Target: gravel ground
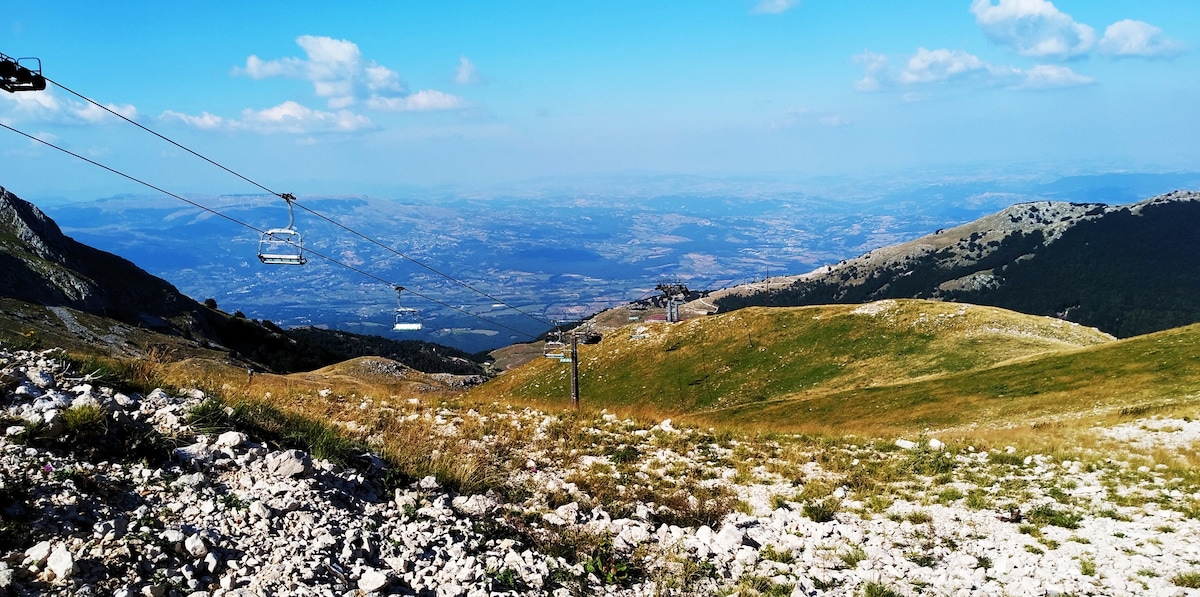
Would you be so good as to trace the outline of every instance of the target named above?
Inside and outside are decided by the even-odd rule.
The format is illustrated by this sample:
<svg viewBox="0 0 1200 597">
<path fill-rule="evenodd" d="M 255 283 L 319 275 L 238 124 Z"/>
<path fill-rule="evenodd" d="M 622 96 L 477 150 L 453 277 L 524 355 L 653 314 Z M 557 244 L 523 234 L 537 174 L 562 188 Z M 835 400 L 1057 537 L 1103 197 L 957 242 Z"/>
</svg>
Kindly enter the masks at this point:
<svg viewBox="0 0 1200 597">
<path fill-rule="evenodd" d="M 1071 461 L 1006 449 L 947 446 L 932 438 L 894 438 L 881 442 L 772 438 L 749 441 L 662 421 L 649 426 L 605 413 L 579 424 L 583 439 L 559 436 L 564 415 L 500 407 L 490 413 L 407 403 L 397 414 L 450 438 L 486 424 L 520 428 L 529 441 L 511 447 L 508 491 L 459 496 L 431 478 L 384 486 L 382 462 L 365 454 L 360 467 L 346 468 L 233 431 L 207 435 L 187 426 L 186 412 L 206 399 L 200 390 L 123 394 L 67 372 L 55 352 L 0 351 L 0 408 L 7 421 L 0 441 L 0 502 L 5 522 L 0 535 L 0 594 L 25 595 L 710 595 L 885 595 L 1200 595 L 1200 542 L 1200 497 L 1192 474 L 1172 463 L 1200 439 L 1200 422 L 1168 418 L 1145 419 L 1097 430 L 1106 455 Z M 89 448 L 74 441 L 72 421 L 88 408 L 110 427 L 175 439 L 159 463 Z M 494 436 L 463 438 L 487 446 Z"/>
</svg>

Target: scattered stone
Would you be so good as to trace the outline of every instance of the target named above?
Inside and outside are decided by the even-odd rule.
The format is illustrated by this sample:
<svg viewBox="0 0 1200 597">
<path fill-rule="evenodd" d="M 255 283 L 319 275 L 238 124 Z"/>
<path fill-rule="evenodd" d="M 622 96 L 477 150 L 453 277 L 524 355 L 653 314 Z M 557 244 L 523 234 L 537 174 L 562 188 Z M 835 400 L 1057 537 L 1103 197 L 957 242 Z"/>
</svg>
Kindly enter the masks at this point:
<svg viewBox="0 0 1200 597">
<path fill-rule="evenodd" d="M 313 470 L 312 460 L 309 455 L 294 449 L 267 454 L 266 465 L 268 472 L 276 476 L 287 478 L 305 476 Z"/>
<path fill-rule="evenodd" d="M 123 461 L 89 462 L 66 451 L 13 443 L 25 426 L 9 424 L 0 440 L 0 484 L 23 478 L 31 487 L 24 507 L 35 514 L 27 550 L 0 551 L 0 594 L 215 596 L 420 594 L 482 596 L 496 590 L 512 595 L 563 595 L 553 581 L 606 597 L 654 594 L 660 576 L 689 566 L 690 594 L 736 594 L 750 577 L 797 595 L 858 595 L 869 580 L 891 587 L 901 594 L 991 595 L 1122 594 L 1185 594 L 1170 579 L 1191 572 L 1200 546 L 1200 522 L 1175 506 L 1200 499 L 1200 492 L 1160 462 L 1067 460 L 1032 454 L 1020 464 L 989 464 L 986 450 L 951 452 L 935 437 L 926 444 L 955 468 L 948 483 L 917 475 L 869 517 L 859 495 L 846 486 L 833 487 L 828 497 L 840 508 L 832 521 L 804 510 L 830 500 L 803 498 L 800 490 L 814 482 L 840 483 L 872 457 L 911 459 L 912 454 L 834 446 L 814 449 L 843 450 L 837 471 L 824 467 L 817 453 L 787 474 L 739 460 L 739 440 L 719 440 L 667 421 L 646 427 L 605 412 L 583 428 L 594 437 L 564 459 L 552 450 L 507 446 L 513 485 L 525 491 L 515 501 L 499 491 L 481 495 L 453 495 L 431 476 L 388 495 L 379 480 L 382 461 L 364 457 L 358 470 L 332 465 L 295 450 L 273 451 L 242 433 L 226 432 L 211 440 L 186 426 L 187 411 L 203 393 L 155 390 L 144 397 L 128 396 L 72 377 L 43 354 L 10 352 L 0 345 L 0 370 L 50 372 L 43 388 L 14 373 L 0 393 L 0 413 L 12 420 L 44 421 L 70 405 L 95 402 L 122 425 L 153 425 L 186 443 L 174 460 L 155 466 Z M 488 417 L 541 437 L 561 419 L 530 409 L 483 413 L 427 405 L 396 420 L 428 421 L 448 436 Z M 1200 421 L 1151 418 L 1108 428 L 1109 440 L 1149 448 L 1185 449 L 1200 438 Z M 601 486 L 621 493 L 644 477 L 661 477 L 661 494 L 630 496 L 616 508 L 597 498 L 578 475 L 605 475 Z M 1045 545 L 1020 532 L 1043 504 L 1078 528 L 1043 525 Z M 720 495 L 739 508 L 700 524 L 680 518 L 683 508 L 702 515 L 715 501 L 705 496 Z M 951 487 L 967 495 L 966 478 L 979 478 L 988 508 L 967 508 L 963 499 L 943 498 Z M 607 561 L 625 562 L 642 572 L 621 585 L 601 578 Z M 540 551 L 527 537 L 549 544 L 570 537 L 578 561 Z M 603 446 L 633 446 L 640 459 L 619 463 Z M 1116 504 L 1114 496 L 1147 498 L 1143 505 Z M 681 497 L 670 493 L 685 482 L 697 484 Z M 1082 562 L 1094 562 L 1099 574 L 1081 574 Z M 909 451 L 921 445 L 901 438 L 895 446 Z"/>
<path fill-rule="evenodd" d="M 46 564 L 47 570 L 53 574 L 52 580 L 59 582 L 67 580 L 73 575 L 75 564 L 74 558 L 66 546 L 59 544 L 49 556 Z"/>
<path fill-rule="evenodd" d="M 390 583 L 390 578 L 386 572 L 372 569 L 364 573 L 359 579 L 357 584 L 359 589 L 367 593 L 373 593 L 382 589 Z"/>
</svg>

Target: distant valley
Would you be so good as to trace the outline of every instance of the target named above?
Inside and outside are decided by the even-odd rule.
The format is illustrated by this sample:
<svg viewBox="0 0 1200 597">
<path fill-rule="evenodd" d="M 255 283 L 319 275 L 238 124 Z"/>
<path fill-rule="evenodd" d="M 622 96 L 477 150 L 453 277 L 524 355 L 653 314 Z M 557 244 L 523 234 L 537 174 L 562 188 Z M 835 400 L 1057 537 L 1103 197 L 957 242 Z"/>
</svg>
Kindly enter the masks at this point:
<svg viewBox="0 0 1200 597">
<path fill-rule="evenodd" d="M 604 194 L 548 186 L 488 195 L 427 192 L 414 197 L 299 197 L 306 207 L 377 240 L 399 252 L 541 319 L 573 319 L 652 294 L 658 280 L 680 280 L 694 289 L 717 289 L 771 276 L 801 273 L 994 213 L 1013 203 L 1044 199 L 1125 204 L 1157 193 L 1200 183 L 1200 174 L 1118 174 L 1036 181 L 1021 180 L 886 184 L 851 181 L 828 182 L 803 192 L 794 185 L 699 180 L 686 182 L 651 179 Z M 283 327 L 313 325 L 369 334 L 389 334 L 395 292 L 379 282 L 318 258 L 301 268 L 264 266 L 256 260 L 257 233 L 168 197 L 118 196 L 89 202 L 47 205 L 44 209 L 72 238 L 127 258 L 198 300 L 214 298 L 223 310 L 272 321 Z M 461 310 L 410 297 L 406 304 L 423 310 L 426 329 L 414 337 L 474 352 L 529 340 L 548 326 L 299 210 L 295 226 L 304 234 L 307 247 Z M 288 217 L 282 200 L 264 196 L 193 197 L 197 202 L 259 228 L 282 226 Z"/>
</svg>

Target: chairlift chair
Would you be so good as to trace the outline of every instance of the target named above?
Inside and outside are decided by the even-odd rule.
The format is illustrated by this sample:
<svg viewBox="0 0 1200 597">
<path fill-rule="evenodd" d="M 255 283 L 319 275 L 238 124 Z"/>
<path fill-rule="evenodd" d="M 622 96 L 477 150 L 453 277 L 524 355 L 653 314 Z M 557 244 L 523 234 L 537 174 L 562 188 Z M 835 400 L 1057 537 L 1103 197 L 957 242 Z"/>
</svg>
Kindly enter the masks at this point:
<svg viewBox="0 0 1200 597">
<path fill-rule="evenodd" d="M 562 341 L 562 332 L 557 330 L 549 335 L 543 346 L 543 353 L 545 358 L 557 359 L 561 360 L 567 357 L 567 347 L 566 343 Z"/>
<path fill-rule="evenodd" d="M 419 310 L 403 306 L 401 300 L 401 294 L 404 288 L 396 285 L 395 289 L 397 293 L 397 305 L 394 315 L 394 320 L 393 331 L 414 331 L 421 330 L 423 326 Z"/>
<path fill-rule="evenodd" d="M 0 88 L 11 93 L 19 91 L 40 91 L 45 89 L 47 83 L 42 73 L 40 58 L 13 58 L 0 53 Z M 30 68 L 20 63 L 24 61 L 37 61 L 37 68 Z"/>
<path fill-rule="evenodd" d="M 290 194 L 280 195 L 288 205 L 289 219 L 288 225 L 283 228 L 270 229 L 263 233 L 259 243 L 258 257 L 262 263 L 272 265 L 302 265 L 307 262 L 303 254 L 303 242 L 301 234 L 294 229 L 294 215 L 291 202 L 296 198 Z"/>
</svg>

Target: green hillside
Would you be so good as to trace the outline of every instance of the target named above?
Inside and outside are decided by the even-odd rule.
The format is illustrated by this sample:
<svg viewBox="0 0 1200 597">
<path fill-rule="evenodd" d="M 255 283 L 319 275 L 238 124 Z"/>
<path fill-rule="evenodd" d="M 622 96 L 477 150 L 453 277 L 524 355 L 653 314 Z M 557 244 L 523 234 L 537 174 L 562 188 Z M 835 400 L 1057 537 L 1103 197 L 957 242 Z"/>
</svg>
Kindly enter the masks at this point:
<svg viewBox="0 0 1200 597">
<path fill-rule="evenodd" d="M 862 434 L 904 430 L 963 431 L 975 428 L 1035 425 L 1082 419 L 1097 419 L 1112 415 L 1136 415 L 1200 402 L 1200 323 L 1079 350 L 1061 352 L 1019 362 L 930 379 L 903 382 L 883 387 L 858 387 L 746 405 L 706 414 L 703 418 L 712 421 L 735 421 L 742 425 L 768 425 L 797 430 L 853 430 Z"/>
<path fill-rule="evenodd" d="M 1054 319 L 1028 316 L 996 308 L 918 300 L 896 300 L 868 304 L 781 308 L 750 308 L 670 325 L 650 322 L 629 325 L 609 333 L 601 344 L 581 347 L 581 401 L 588 405 L 652 411 L 658 414 L 676 416 L 706 413 L 724 418 L 734 413 L 761 413 L 762 405 L 785 398 L 808 399 L 853 390 L 936 379 L 986 369 L 1000 364 L 1115 342 L 1112 337 L 1095 330 Z M 548 359 L 538 359 L 505 374 L 472 392 L 477 399 L 506 399 L 549 405 L 566 403 L 569 397 L 569 365 Z"/>
</svg>

